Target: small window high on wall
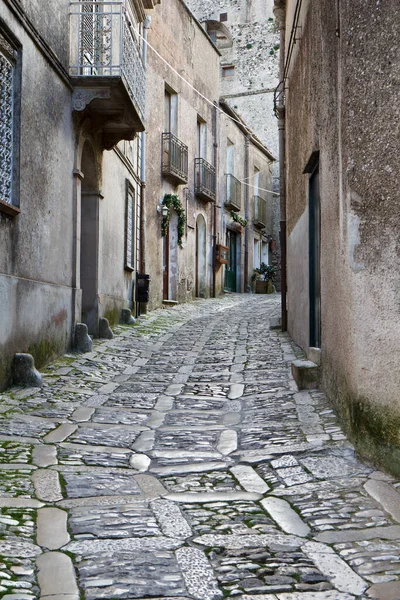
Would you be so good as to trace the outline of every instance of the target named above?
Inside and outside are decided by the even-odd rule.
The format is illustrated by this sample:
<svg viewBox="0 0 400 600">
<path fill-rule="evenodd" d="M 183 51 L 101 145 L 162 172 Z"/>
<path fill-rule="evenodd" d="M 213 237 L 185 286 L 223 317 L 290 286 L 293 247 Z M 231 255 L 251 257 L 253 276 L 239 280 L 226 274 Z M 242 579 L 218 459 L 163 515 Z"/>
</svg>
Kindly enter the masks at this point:
<svg viewBox="0 0 400 600">
<path fill-rule="evenodd" d="M 235 73 L 235 69 L 234 65 L 226 65 L 222 66 L 222 77 L 225 78 L 233 77 Z"/>
</svg>

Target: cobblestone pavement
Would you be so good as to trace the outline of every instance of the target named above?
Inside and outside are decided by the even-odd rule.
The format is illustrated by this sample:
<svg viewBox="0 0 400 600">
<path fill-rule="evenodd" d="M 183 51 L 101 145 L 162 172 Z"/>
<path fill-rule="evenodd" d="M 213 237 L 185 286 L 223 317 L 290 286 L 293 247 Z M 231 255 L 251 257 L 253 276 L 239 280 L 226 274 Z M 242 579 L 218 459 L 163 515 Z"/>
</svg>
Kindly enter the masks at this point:
<svg viewBox="0 0 400 600">
<path fill-rule="evenodd" d="M 125 599 L 206 600 L 230 597 L 246 600 L 301 600 L 400 599 L 400 508 L 399 483 L 359 461 L 322 392 L 299 392 L 290 375 L 290 363 L 298 352 L 282 332 L 268 330 L 269 317 L 279 315 L 278 297 L 229 295 L 221 299 L 201 301 L 153 312 L 134 326 L 117 327 L 114 340 L 96 342 L 92 354 L 67 355 L 46 369 L 43 389 L 12 389 L 0 396 L 0 596 L 6 600 L 102 600 Z"/>
</svg>

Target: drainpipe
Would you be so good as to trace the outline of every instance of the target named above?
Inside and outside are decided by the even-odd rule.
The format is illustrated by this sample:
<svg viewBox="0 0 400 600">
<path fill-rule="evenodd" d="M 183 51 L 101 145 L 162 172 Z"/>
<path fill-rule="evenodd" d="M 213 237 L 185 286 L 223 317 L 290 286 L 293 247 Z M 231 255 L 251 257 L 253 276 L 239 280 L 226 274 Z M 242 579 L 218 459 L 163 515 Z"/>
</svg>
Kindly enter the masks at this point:
<svg viewBox="0 0 400 600">
<path fill-rule="evenodd" d="M 249 284 L 249 246 L 249 227 L 245 227 L 245 242 L 244 265 L 244 291 L 247 292 Z M 244 169 L 245 173 L 244 176 L 244 180 L 248 182 L 250 181 L 250 158 L 249 154 L 250 142 L 250 135 L 247 135 L 245 142 L 245 150 Z M 249 222 L 249 186 L 245 184 L 245 219 Z"/>
<path fill-rule="evenodd" d="M 145 202 L 146 198 L 145 192 L 146 188 L 146 131 L 142 131 L 140 135 L 141 161 L 140 174 L 141 211 L 141 233 L 140 266 L 141 272 L 146 273 L 146 239 L 147 223 L 146 206 Z M 151 17 L 147 16 L 143 24 L 142 58 L 142 60 L 145 70 L 147 63 L 147 42 L 148 32 L 151 22 Z M 147 304 L 142 304 L 141 308 L 145 312 L 147 308 Z"/>
<path fill-rule="evenodd" d="M 280 84 L 281 88 L 277 96 L 276 112 L 278 117 L 279 145 L 279 164 L 280 186 L 280 234 L 281 256 L 281 325 L 282 331 L 287 331 L 287 260 L 286 227 L 286 182 L 285 177 L 286 173 L 285 164 L 285 81 L 284 77 L 285 67 L 285 33 L 286 5 L 285 0 L 275 0 L 274 14 L 279 24 L 280 30 Z"/>
<path fill-rule="evenodd" d="M 217 103 L 214 101 L 214 141 L 213 145 L 215 174 L 215 199 L 213 209 L 213 227 L 212 242 L 213 246 L 212 259 L 213 262 L 212 267 L 212 297 L 216 298 L 216 256 L 217 234 L 217 208 L 219 193 L 219 181 L 218 177 L 219 171 L 218 159 L 219 133 L 219 124 Z"/>
</svg>

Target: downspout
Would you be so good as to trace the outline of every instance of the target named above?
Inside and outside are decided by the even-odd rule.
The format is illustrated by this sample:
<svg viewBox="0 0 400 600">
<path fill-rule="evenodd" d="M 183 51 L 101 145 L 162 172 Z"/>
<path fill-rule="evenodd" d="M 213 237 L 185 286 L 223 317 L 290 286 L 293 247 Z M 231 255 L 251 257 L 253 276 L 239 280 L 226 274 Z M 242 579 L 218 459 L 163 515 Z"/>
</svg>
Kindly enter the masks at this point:
<svg viewBox="0 0 400 600">
<path fill-rule="evenodd" d="M 140 233 L 141 237 L 140 254 L 140 268 L 142 273 L 146 273 L 146 235 L 147 229 L 146 196 L 145 192 L 146 188 L 146 131 L 142 131 L 140 135 L 141 160 L 140 171 L 140 182 L 141 204 L 141 228 Z M 143 25 L 142 58 L 143 65 L 146 70 L 147 64 L 147 42 L 148 32 L 151 22 L 151 17 L 147 15 Z M 147 304 L 142 304 L 140 308 L 146 313 Z"/>
<path fill-rule="evenodd" d="M 244 292 L 247 292 L 249 288 L 249 232 L 249 227 L 245 227 L 245 242 L 244 265 Z M 244 169 L 245 173 L 244 176 L 244 180 L 248 182 L 250 181 L 250 158 L 249 154 L 250 142 L 250 135 L 247 135 L 245 142 L 245 150 Z M 245 219 L 249 224 L 249 186 L 245 184 Z"/>
<path fill-rule="evenodd" d="M 275 0 L 274 14 L 279 24 L 280 30 L 280 62 L 279 66 L 280 76 L 280 83 L 281 89 L 278 88 L 276 96 L 276 104 L 275 108 L 278 119 L 279 143 L 279 165 L 280 187 L 280 234 L 281 256 L 281 325 L 282 331 L 287 331 L 287 244 L 286 221 L 286 182 L 285 177 L 286 173 L 285 164 L 285 32 L 286 10 L 286 4 L 285 0 Z"/>
<path fill-rule="evenodd" d="M 217 103 L 214 101 L 214 143 L 213 143 L 215 175 L 215 199 L 213 209 L 213 228 L 212 241 L 213 245 L 212 260 L 213 261 L 212 268 L 212 297 L 216 298 L 216 256 L 217 234 L 217 207 L 219 196 L 219 183 L 218 179 L 219 167 L 218 162 L 219 132 L 219 124 Z"/>
</svg>

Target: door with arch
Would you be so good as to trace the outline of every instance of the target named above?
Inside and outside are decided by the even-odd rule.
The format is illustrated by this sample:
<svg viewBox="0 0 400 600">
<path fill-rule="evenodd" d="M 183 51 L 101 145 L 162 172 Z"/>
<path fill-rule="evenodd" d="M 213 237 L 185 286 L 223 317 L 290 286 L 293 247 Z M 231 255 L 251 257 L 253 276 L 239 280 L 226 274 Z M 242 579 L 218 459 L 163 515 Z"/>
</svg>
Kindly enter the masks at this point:
<svg viewBox="0 0 400 600">
<path fill-rule="evenodd" d="M 226 232 L 226 245 L 229 249 L 229 263 L 225 266 L 224 291 L 237 292 L 237 268 L 238 264 L 237 255 L 237 240 L 238 236 L 236 232 L 228 229 Z"/>
<path fill-rule="evenodd" d="M 196 274 L 195 281 L 196 279 L 195 291 L 196 297 L 205 298 L 207 289 L 207 266 L 206 247 L 207 249 L 206 240 L 206 222 L 203 215 L 199 214 L 196 221 Z"/>
<path fill-rule="evenodd" d="M 169 226 L 166 234 L 163 239 L 163 299 L 175 301 L 177 300 L 178 283 L 178 214 L 171 208 L 171 212 Z"/>
<path fill-rule="evenodd" d="M 100 199 L 98 170 L 94 151 L 90 142 L 86 141 L 83 146 L 81 162 L 81 170 L 83 174 L 83 179 L 81 185 L 81 218 L 80 241 L 80 287 L 82 291 L 82 320 L 88 327 L 89 334 L 98 335 L 98 268 L 99 246 L 99 203 Z"/>
</svg>

